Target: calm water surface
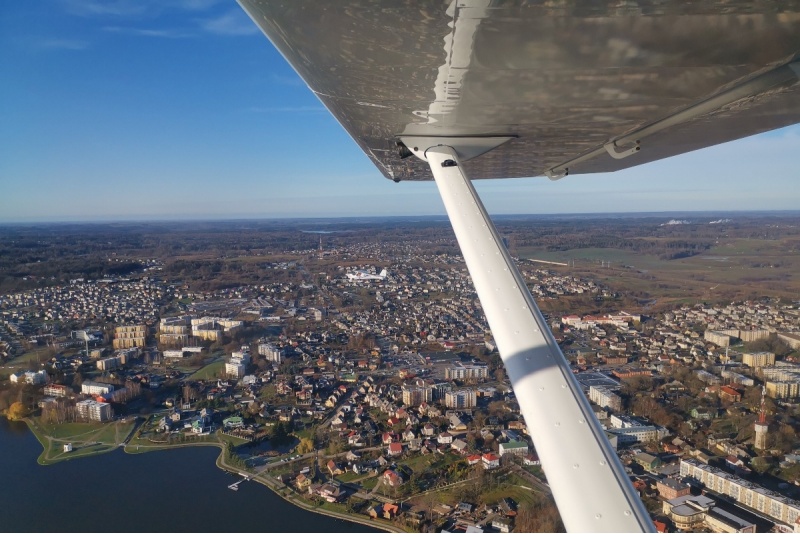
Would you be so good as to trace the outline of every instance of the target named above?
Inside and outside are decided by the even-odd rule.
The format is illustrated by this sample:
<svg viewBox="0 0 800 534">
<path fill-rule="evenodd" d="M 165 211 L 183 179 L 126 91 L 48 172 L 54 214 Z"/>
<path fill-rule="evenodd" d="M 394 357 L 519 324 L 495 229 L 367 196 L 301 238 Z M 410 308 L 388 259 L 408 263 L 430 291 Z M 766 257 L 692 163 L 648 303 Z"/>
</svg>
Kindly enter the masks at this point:
<svg viewBox="0 0 800 534">
<path fill-rule="evenodd" d="M 209 447 L 196 447 L 131 455 L 119 450 L 106 454 L 63 462 L 49 466 L 39 466 L 36 461 L 42 447 L 24 423 L 10 423 L 0 416 L 0 532 L 364 532 L 375 532 L 365 526 L 316 514 L 291 505 L 260 484 L 250 482 L 240 483 L 237 493 L 226 488 L 237 479 L 217 468 L 214 463 L 220 449 Z"/>
</svg>

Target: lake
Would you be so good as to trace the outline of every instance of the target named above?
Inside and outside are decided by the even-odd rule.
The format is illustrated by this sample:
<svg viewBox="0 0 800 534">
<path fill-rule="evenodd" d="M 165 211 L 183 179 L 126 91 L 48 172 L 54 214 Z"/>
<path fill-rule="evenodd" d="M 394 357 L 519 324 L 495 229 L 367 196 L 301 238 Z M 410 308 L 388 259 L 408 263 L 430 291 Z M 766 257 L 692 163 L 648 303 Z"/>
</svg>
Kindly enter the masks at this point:
<svg viewBox="0 0 800 534">
<path fill-rule="evenodd" d="M 42 447 L 24 423 L 11 422 L 0 416 L 0 531 L 7 532 L 376 532 L 366 526 L 313 513 L 290 504 L 262 485 L 254 482 L 242 482 L 236 492 L 226 487 L 240 478 L 225 473 L 214 465 L 220 450 L 214 447 L 193 447 L 131 455 L 119 450 L 110 453 L 44 466 L 35 463 Z"/>
</svg>

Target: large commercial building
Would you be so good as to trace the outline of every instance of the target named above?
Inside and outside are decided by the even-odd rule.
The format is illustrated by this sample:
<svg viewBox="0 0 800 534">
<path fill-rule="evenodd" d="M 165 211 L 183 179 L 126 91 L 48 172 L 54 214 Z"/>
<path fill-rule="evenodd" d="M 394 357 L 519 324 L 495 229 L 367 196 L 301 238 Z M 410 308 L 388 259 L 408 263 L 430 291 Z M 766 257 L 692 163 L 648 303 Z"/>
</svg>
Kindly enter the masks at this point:
<svg viewBox="0 0 800 534">
<path fill-rule="evenodd" d="M 475 408 L 477 401 L 477 395 L 475 390 L 471 389 L 462 389 L 454 391 L 450 391 L 445 394 L 445 406 L 448 408 L 464 409 L 469 408 Z"/>
<path fill-rule="evenodd" d="M 715 500 L 704 495 L 695 496 L 687 494 L 662 502 L 662 512 L 673 521 L 676 527 L 682 531 L 694 532 L 707 529 L 713 532 L 733 532 L 752 533 L 756 532 L 756 525 L 724 509 L 717 507 Z"/>
<path fill-rule="evenodd" d="M 146 343 L 146 337 L 147 327 L 144 325 L 128 325 L 124 326 L 120 326 L 115 328 L 113 344 L 113 349 L 125 349 L 135 347 L 145 347 Z"/>
<path fill-rule="evenodd" d="M 486 364 L 478 363 L 473 363 L 465 364 L 458 362 L 453 365 L 445 369 L 445 378 L 448 380 L 482 380 L 488 378 L 488 367 Z"/>
<path fill-rule="evenodd" d="M 76 410 L 79 417 L 86 420 L 103 422 L 111 419 L 113 415 L 110 403 L 99 402 L 92 399 L 87 399 L 76 403 Z"/>
<path fill-rule="evenodd" d="M 589 395 L 590 400 L 602 408 L 609 408 L 615 411 L 622 411 L 622 398 L 612 390 L 606 387 L 598 386 L 590 386 Z"/>
<path fill-rule="evenodd" d="M 800 503 L 789 498 L 766 489 L 758 485 L 721 470 L 704 464 L 694 459 L 683 459 L 680 463 L 680 473 L 682 477 L 689 477 L 704 485 L 708 489 L 729 497 L 740 504 L 758 511 L 783 524 L 790 527 L 794 526 L 800 516 Z"/>
</svg>

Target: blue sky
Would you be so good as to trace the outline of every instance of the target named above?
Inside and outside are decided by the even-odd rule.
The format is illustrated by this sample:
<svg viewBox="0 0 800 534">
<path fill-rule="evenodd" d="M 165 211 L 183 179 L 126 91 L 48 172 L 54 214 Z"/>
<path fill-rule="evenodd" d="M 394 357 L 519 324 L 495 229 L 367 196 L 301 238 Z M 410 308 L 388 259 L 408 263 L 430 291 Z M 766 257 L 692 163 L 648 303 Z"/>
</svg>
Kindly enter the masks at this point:
<svg viewBox="0 0 800 534">
<path fill-rule="evenodd" d="M 233 0 L 56 0 L 3 2 L 0 15 L 0 222 L 150 219 L 191 219 L 443 214 L 444 210 L 433 183 L 394 183 L 384 179 Z M 707 210 L 800 209 L 797 158 L 800 148 L 800 127 L 793 127 L 609 175 L 572 176 L 554 183 L 544 178 L 475 182 L 491 213 L 568 213 Z"/>
</svg>

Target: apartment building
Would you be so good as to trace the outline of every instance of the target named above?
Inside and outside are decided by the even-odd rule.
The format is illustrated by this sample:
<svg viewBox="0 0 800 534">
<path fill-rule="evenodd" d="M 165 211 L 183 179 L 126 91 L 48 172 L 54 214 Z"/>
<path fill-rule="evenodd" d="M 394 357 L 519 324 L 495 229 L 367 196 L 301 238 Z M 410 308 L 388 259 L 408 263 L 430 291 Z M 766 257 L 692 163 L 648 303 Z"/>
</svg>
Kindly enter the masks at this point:
<svg viewBox="0 0 800 534">
<path fill-rule="evenodd" d="M 455 364 L 445 369 L 445 378 L 448 380 L 482 380 L 488 378 L 488 367 L 486 364 L 478 363 L 474 363 L 464 364 L 457 361 Z"/>
<path fill-rule="evenodd" d="M 66 397 L 70 391 L 68 387 L 63 385 L 52 384 L 44 387 L 43 392 L 45 396 L 56 397 Z"/>
<path fill-rule="evenodd" d="M 134 347 L 145 347 L 146 343 L 146 339 L 147 327 L 144 325 L 124 325 L 115 328 L 113 344 L 113 349 L 126 349 Z"/>
<path fill-rule="evenodd" d="M 716 468 L 704 464 L 694 459 L 682 459 L 680 463 L 680 473 L 682 477 L 690 477 L 701 483 L 707 488 L 720 494 L 730 497 L 738 503 L 762 513 L 788 526 L 794 526 L 800 516 L 800 502 L 796 501 Z"/>
<path fill-rule="evenodd" d="M 775 354 L 770 352 L 757 352 L 753 353 L 742 353 L 742 363 L 752 368 L 760 368 L 766 366 L 770 366 L 775 364 Z"/>
<path fill-rule="evenodd" d="M 89 381 L 84 381 L 81 386 L 81 393 L 89 395 L 105 395 L 111 392 L 115 389 L 113 385 L 110 384 L 100 383 Z"/>
<path fill-rule="evenodd" d="M 424 403 L 430 403 L 433 399 L 433 387 L 430 385 L 416 383 L 418 384 L 403 384 L 402 389 L 402 395 L 403 403 L 407 406 L 418 406 Z"/>
<path fill-rule="evenodd" d="M 462 390 L 450 391 L 445 394 L 445 406 L 448 408 L 464 409 L 469 408 L 475 408 L 477 401 L 477 395 L 475 390 L 471 389 L 460 389 Z"/>
<path fill-rule="evenodd" d="M 590 386 L 589 393 L 589 397 L 591 401 L 600 407 L 605 408 L 609 408 L 615 411 L 622 411 L 622 398 L 609 388 L 600 386 Z"/>
<path fill-rule="evenodd" d="M 268 343 L 263 343 L 258 345 L 258 354 L 265 357 L 267 361 L 280 364 L 283 360 L 283 351 L 279 349 L 273 345 Z"/>
<path fill-rule="evenodd" d="M 109 420 L 113 417 L 111 406 L 109 403 L 99 402 L 93 399 L 87 399 L 76 403 L 76 410 L 79 417 L 86 420 L 102 422 Z"/>
</svg>

